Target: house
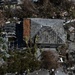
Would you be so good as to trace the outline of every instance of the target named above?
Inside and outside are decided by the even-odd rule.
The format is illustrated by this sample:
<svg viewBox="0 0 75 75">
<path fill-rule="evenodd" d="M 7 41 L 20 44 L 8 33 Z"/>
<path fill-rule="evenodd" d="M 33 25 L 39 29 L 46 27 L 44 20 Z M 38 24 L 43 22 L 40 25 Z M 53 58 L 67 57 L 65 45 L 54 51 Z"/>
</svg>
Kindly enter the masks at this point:
<svg viewBox="0 0 75 75">
<path fill-rule="evenodd" d="M 5 40 L 6 39 L 8 46 L 8 48 L 12 47 L 13 48 L 16 37 L 15 31 L 16 27 L 16 24 L 14 23 L 6 22 L 4 26 L 2 28 L 2 36 Z"/>
<path fill-rule="evenodd" d="M 23 35 L 24 39 L 25 37 L 29 38 L 33 40 L 33 42 L 35 42 L 39 45 L 37 46 L 46 47 L 57 47 L 58 45 L 65 44 L 67 36 L 66 35 L 66 31 L 64 29 L 63 24 L 64 20 L 56 19 L 50 19 L 36 18 L 30 18 L 28 19 L 24 19 L 23 22 Z"/>
<path fill-rule="evenodd" d="M 23 22 L 21 21 L 17 21 L 16 24 L 13 20 L 13 22 L 7 21 L 3 27 L 2 28 L 2 37 L 7 40 L 8 48 L 9 49 L 19 48 L 23 47 Z"/>
<path fill-rule="evenodd" d="M 50 19 L 36 18 L 28 18 L 24 19 L 15 23 L 8 23 L 5 25 L 4 25 L 3 29 L 4 29 L 3 31 L 7 34 L 2 36 L 6 37 L 5 36 L 8 38 L 8 43 L 9 41 L 8 46 L 9 44 L 10 48 L 12 47 L 13 48 L 17 47 L 15 48 L 19 47 L 17 48 L 22 48 L 26 46 L 25 42 L 26 41 L 24 40 L 29 41 L 31 38 L 32 40 L 33 45 L 35 43 L 39 46 L 37 47 L 50 48 L 54 48 L 58 47 L 58 46 L 66 43 L 67 35 L 66 36 L 66 31 L 64 29 L 63 24 L 64 20 L 56 19 Z"/>
</svg>

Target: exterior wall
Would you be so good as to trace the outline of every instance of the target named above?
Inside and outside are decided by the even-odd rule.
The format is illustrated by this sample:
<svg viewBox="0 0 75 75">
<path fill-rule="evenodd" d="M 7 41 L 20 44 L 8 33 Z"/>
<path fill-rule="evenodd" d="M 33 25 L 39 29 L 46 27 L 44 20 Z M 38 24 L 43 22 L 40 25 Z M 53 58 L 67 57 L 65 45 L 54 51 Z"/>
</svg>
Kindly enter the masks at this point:
<svg viewBox="0 0 75 75">
<path fill-rule="evenodd" d="M 25 38 L 29 39 L 30 37 L 30 28 L 31 30 L 30 22 L 31 24 L 30 19 L 24 19 L 23 22 L 23 38 Z"/>
</svg>

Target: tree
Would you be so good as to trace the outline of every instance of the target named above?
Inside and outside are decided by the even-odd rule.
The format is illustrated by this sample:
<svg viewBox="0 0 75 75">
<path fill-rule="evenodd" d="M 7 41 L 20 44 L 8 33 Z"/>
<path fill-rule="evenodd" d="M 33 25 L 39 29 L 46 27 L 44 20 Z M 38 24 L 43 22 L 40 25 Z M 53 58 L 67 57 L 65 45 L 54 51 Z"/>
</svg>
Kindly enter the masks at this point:
<svg viewBox="0 0 75 75">
<path fill-rule="evenodd" d="M 0 67 L 0 75 L 4 75 L 7 71 L 6 72 L 7 66 L 5 64 L 1 66 Z"/>
<path fill-rule="evenodd" d="M 3 24 L 4 26 L 5 20 L 3 19 L 5 19 L 4 15 L 0 9 L 0 28 Z"/>
<path fill-rule="evenodd" d="M 20 73 L 21 67 L 21 60 L 20 59 L 21 57 L 18 53 L 14 52 L 13 56 L 10 56 L 7 60 L 8 67 L 7 65 L 8 69 L 7 70 L 8 73 L 13 73 L 17 72 Z"/>
<path fill-rule="evenodd" d="M 16 4 L 16 8 L 13 10 L 11 7 L 11 5 L 9 1 L 5 0 L 5 1 L 4 5 L 6 5 L 9 7 L 7 8 L 5 8 L 5 6 L 4 7 L 4 9 L 3 9 L 5 13 L 5 15 L 7 18 L 11 18 L 15 16 L 19 18 L 30 17 L 39 17 L 52 18 L 54 16 L 56 18 L 59 18 L 57 17 L 56 16 L 55 14 L 59 15 L 57 14 L 59 14 L 64 11 L 70 12 L 70 8 L 75 5 L 74 4 L 72 1 L 64 0 L 56 0 L 58 1 L 54 0 L 39 0 L 37 1 L 39 2 L 35 3 L 30 0 L 21 0 L 22 2 L 22 3 L 18 5 L 20 6 L 18 9 Z"/>
<path fill-rule="evenodd" d="M 52 51 L 43 51 L 41 55 L 42 67 L 49 70 L 53 69 L 57 69 L 58 67 L 58 61 L 56 56 L 54 55 Z"/>
<path fill-rule="evenodd" d="M 59 54 L 61 54 L 63 56 L 67 55 L 66 54 L 67 48 L 68 50 L 68 46 L 69 45 L 65 44 L 58 47 L 58 49 Z"/>
<path fill-rule="evenodd" d="M 35 11 L 37 11 L 35 6 L 33 2 L 29 0 L 22 0 L 22 4 L 20 4 L 21 9 L 16 9 L 16 16 L 19 17 L 23 18 L 26 17 L 32 17 L 34 15 L 32 14 L 38 13 Z"/>
<path fill-rule="evenodd" d="M 11 55 L 7 60 L 8 67 L 7 72 L 13 73 L 18 72 L 19 73 L 23 73 L 25 71 L 29 72 L 30 71 L 31 72 L 35 70 L 40 69 L 40 64 L 41 62 L 36 58 L 35 53 L 37 51 L 33 50 L 36 48 L 32 47 L 34 48 L 28 48 L 22 51 L 18 51 L 10 52 L 9 54 Z M 34 51 L 34 52 L 33 53 L 33 51 Z"/>
<path fill-rule="evenodd" d="M 33 12 L 35 12 L 36 9 L 34 4 L 29 0 L 23 0 L 23 2 L 22 6 L 23 10 Z"/>
<path fill-rule="evenodd" d="M 60 15 L 63 11 L 67 11 L 69 13 L 70 8 L 75 5 L 74 4 L 72 1 L 64 0 L 56 0 L 58 1 L 54 0 L 39 0 L 37 6 L 38 12 L 39 10 L 38 16 L 48 18 L 53 18 L 51 17 L 57 18 L 62 18 L 62 16 Z M 64 7 L 63 8 L 63 6 L 64 6 Z M 40 13 L 40 14 L 39 15 L 39 13 Z M 59 14 L 59 17 L 58 16 Z"/>
</svg>

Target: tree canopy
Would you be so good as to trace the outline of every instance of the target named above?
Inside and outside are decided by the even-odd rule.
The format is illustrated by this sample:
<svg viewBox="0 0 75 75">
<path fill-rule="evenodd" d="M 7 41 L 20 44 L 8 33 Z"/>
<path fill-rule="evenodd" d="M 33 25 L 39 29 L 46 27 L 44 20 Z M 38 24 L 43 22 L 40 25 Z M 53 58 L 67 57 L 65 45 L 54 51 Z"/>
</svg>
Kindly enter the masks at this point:
<svg viewBox="0 0 75 75">
<path fill-rule="evenodd" d="M 11 5 L 11 4 L 7 2 L 8 8 L 9 9 L 5 9 L 4 7 L 5 12 L 5 16 L 9 18 L 11 17 L 15 17 L 13 16 L 21 18 L 28 17 L 39 17 L 48 18 L 52 18 L 54 16 L 56 18 L 58 18 L 58 15 L 60 16 L 59 18 L 61 18 L 61 16 L 60 14 L 65 11 L 67 11 L 69 14 L 71 9 L 74 5 L 75 6 L 73 2 L 68 0 L 56 0 L 58 1 L 54 0 L 38 0 L 38 2 L 32 2 L 32 0 L 21 0 L 22 2 L 22 4 L 18 5 L 21 7 L 17 8 L 17 7 L 13 10 L 10 9 Z M 10 14 L 7 14 L 8 13 Z"/>
</svg>

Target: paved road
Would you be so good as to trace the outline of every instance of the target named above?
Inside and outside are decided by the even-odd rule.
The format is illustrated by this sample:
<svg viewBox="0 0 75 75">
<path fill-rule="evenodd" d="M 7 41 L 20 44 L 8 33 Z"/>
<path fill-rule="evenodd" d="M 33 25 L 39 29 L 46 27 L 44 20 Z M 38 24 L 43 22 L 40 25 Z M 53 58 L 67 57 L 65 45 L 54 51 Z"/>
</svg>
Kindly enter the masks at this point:
<svg viewBox="0 0 75 75">
<path fill-rule="evenodd" d="M 67 73 L 63 72 L 64 71 L 60 68 L 58 69 L 57 70 L 55 75 L 69 75 Z"/>
<path fill-rule="evenodd" d="M 46 70 L 37 70 L 39 71 L 35 71 L 32 73 L 31 73 L 27 75 L 49 75 L 49 72 Z M 67 74 L 61 71 L 63 70 L 59 68 L 59 70 L 58 68 L 55 74 L 56 75 L 69 75 Z"/>
<path fill-rule="evenodd" d="M 34 71 L 33 73 L 27 74 L 30 75 L 49 75 L 49 72 L 46 70 L 37 70 L 39 71 Z"/>
</svg>

